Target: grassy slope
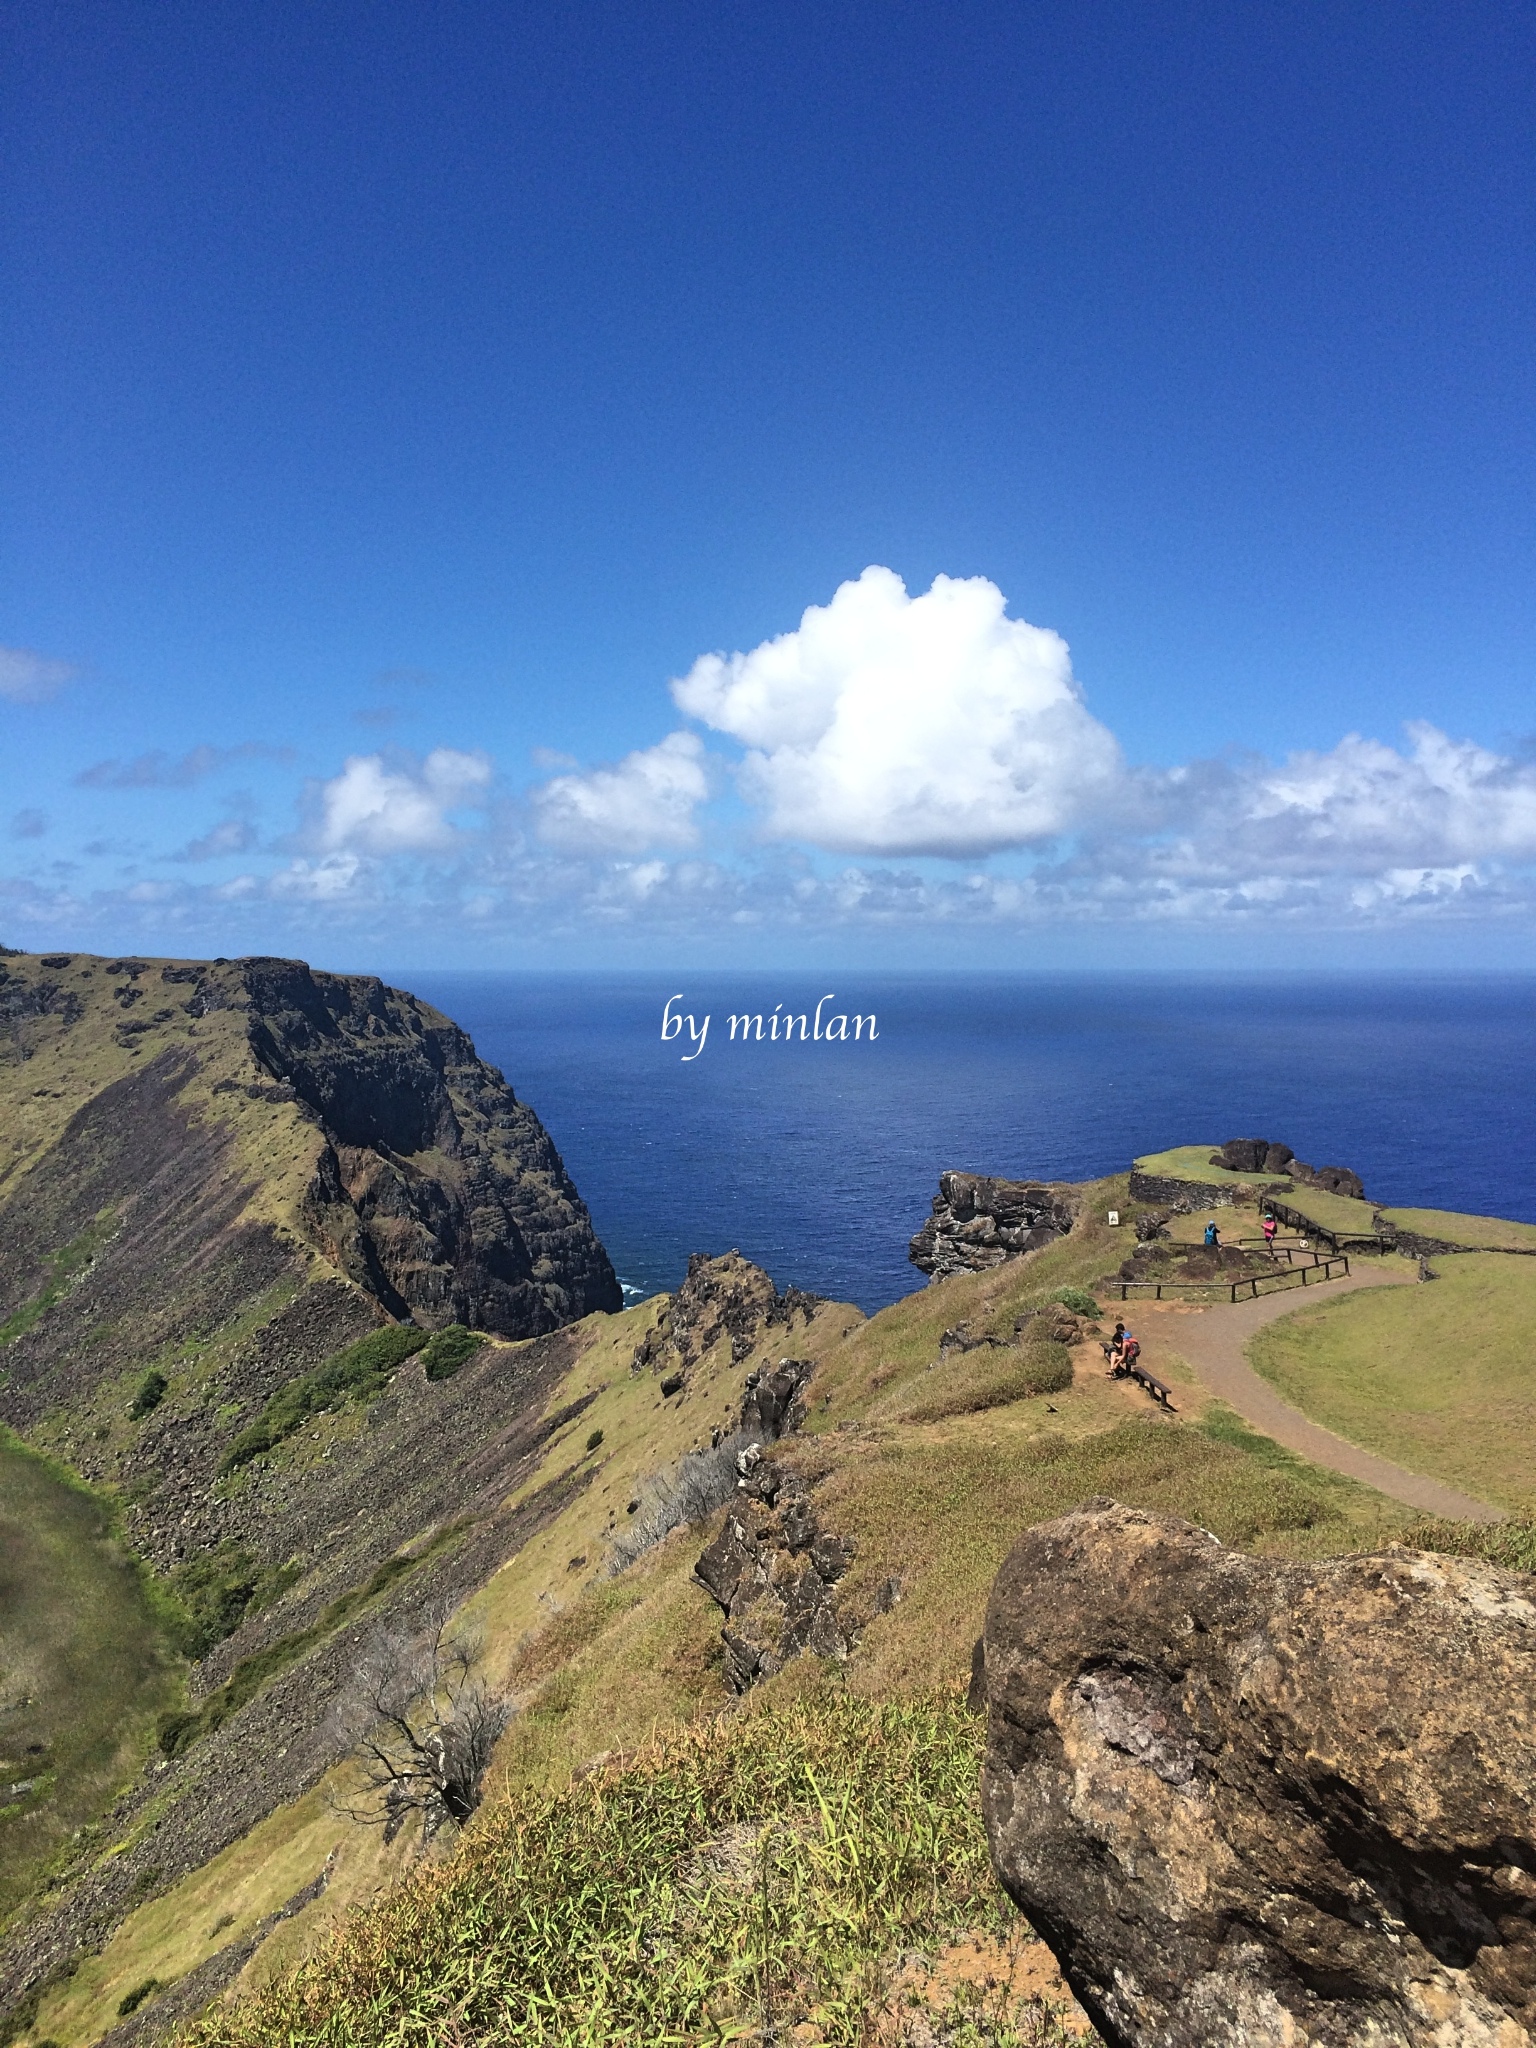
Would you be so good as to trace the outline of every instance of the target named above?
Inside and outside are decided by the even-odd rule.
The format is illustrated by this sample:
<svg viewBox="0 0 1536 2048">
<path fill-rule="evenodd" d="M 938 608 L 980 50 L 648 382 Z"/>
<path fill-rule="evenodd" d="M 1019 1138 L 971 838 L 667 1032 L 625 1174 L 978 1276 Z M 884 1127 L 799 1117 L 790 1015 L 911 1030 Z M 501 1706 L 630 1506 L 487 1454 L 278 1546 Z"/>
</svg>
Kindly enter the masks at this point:
<svg viewBox="0 0 1536 2048">
<path fill-rule="evenodd" d="M 62 969 L 44 969 L 35 955 L 0 961 L 13 976 L 55 983 L 81 1003 L 84 1014 L 67 1029 L 54 1016 L 33 1020 L 25 1028 L 30 1057 L 0 1069 L 0 1197 L 11 1179 L 51 1149 L 78 1108 L 101 1090 L 167 1051 L 196 1053 L 198 1068 L 183 1099 L 203 1115 L 212 1115 L 235 1136 L 237 1158 L 251 1189 L 246 1220 L 289 1224 L 323 1142 L 295 1104 L 247 1097 L 243 1084 L 267 1080 L 254 1065 L 246 1039 L 244 1014 L 230 1009 L 191 1019 L 182 1009 L 189 986 L 161 981 L 161 968 L 189 964 L 153 958 L 136 981 L 142 997 L 126 1011 L 108 993 L 122 981 L 106 976 L 104 960 L 80 953 Z M 116 1042 L 115 1027 L 126 1020 L 149 1026 L 129 1047 Z M 215 1094 L 221 1080 L 242 1084 Z"/>
<path fill-rule="evenodd" d="M 1334 1233 L 1373 1235 L 1376 1210 L 1373 1204 L 1339 1196 L 1324 1190 L 1297 1185 L 1286 1189 L 1283 1176 L 1236 1172 L 1210 1163 L 1211 1152 L 1220 1148 L 1195 1145 L 1174 1148 L 1136 1160 L 1137 1169 L 1146 1174 L 1228 1187 L 1240 1184 L 1277 1187 L 1276 1199 Z"/>
<path fill-rule="evenodd" d="M 1335 1194 L 1323 1189 L 1297 1185 L 1289 1191 L 1278 1194 L 1275 1199 L 1284 1206 L 1297 1211 L 1330 1232 L 1340 1236 L 1355 1235 L 1366 1237 L 1377 1235 L 1375 1206 L 1369 1202 Z"/>
<path fill-rule="evenodd" d="M 1380 1212 L 1387 1221 L 1413 1233 L 1476 1249 L 1536 1252 L 1536 1225 L 1492 1217 L 1418 1208 L 1389 1208 Z"/>
<path fill-rule="evenodd" d="M 1353 1295 L 1312 1306 L 1260 1333 L 1249 1348 L 1250 1363 L 1296 1406 L 1348 1439 L 1521 1513 L 1536 1507 L 1536 1368 L 1532 1362 L 1531 1332 L 1536 1314 L 1536 1260 L 1467 1252 L 1436 1262 L 1440 1277 L 1427 1285 Z"/>
<path fill-rule="evenodd" d="M 871 2041 L 871 2020 L 897 2018 L 898 1970 L 881 1962 L 999 1917 L 974 1796 L 979 1727 L 955 1700 L 876 1706 L 827 1692 L 666 1738 L 625 1769 L 490 1811 L 449 1868 L 423 1871 L 351 1927 L 333 1950 L 255 2005 L 210 2019 L 200 2039 L 234 2048 L 274 2041 L 380 2041 L 431 2048 L 447 2042 L 610 2043 L 781 2038 L 849 2043 Z M 1037 2043 L 1062 2038 L 1048 2023 L 1028 2036 Z M 1020 2039 L 988 2030 L 968 2039 Z"/>
<path fill-rule="evenodd" d="M 718 1611 L 690 1576 L 704 1532 L 681 1528 L 617 1578 L 607 1570 L 608 1544 L 645 1479 L 733 1419 L 745 1370 L 780 1355 L 819 1357 L 808 1429 L 783 1452 L 821 1480 L 817 1508 L 827 1526 L 857 1539 L 859 1556 L 839 1592 L 843 1612 L 866 1623 L 848 1667 L 825 1678 L 839 1699 L 947 1696 L 963 1681 L 990 1579 L 1019 1529 L 1099 1493 L 1188 1515 L 1228 1540 L 1292 1555 L 1358 1547 L 1395 1534 L 1405 1518 L 1363 1490 L 1309 1470 L 1181 1388 L 1179 1417 L 1152 1413 L 1136 1390 L 1105 1381 L 1088 1344 L 1071 1390 L 920 1425 L 907 1418 L 941 1379 L 997 1352 L 939 1355 L 939 1337 L 956 1322 L 1007 1337 L 1022 1310 L 1117 1265 L 1126 1241 L 1102 1217 L 1125 1200 L 1123 1178 L 1091 1191 L 1078 1232 L 1038 1257 L 922 1290 L 867 1323 L 853 1309 L 828 1307 L 810 1328 L 774 1329 L 752 1359 L 733 1367 L 722 1348 L 695 1367 L 687 1392 L 664 1403 L 654 1374 L 629 1371 L 634 1344 L 658 1312 L 654 1303 L 587 1324 L 588 1343 L 551 1405 L 594 1391 L 594 1404 L 552 1441 L 533 1485 L 576 1467 L 595 1466 L 593 1483 L 469 1604 L 468 1616 L 486 1630 L 488 1671 L 513 1689 L 523 1708 L 498 1755 L 484 1828 L 503 1831 L 569 1797 L 572 1767 L 605 1752 L 635 1752 L 680 1724 L 700 1723 L 728 1745 L 742 1713 L 721 1680 Z M 334 1821 L 318 1794 L 266 1823 L 262 1858 L 243 1845 L 125 1923 L 102 1957 L 44 2005 L 38 2032 L 75 2048 L 109 2025 L 122 1989 L 152 1975 L 168 1980 L 203 1957 L 223 1894 L 236 1886 L 242 1928 L 283 1902 L 339 1844 L 338 1875 L 327 1898 L 278 1931 L 247 1974 L 248 1991 L 326 1938 L 347 1905 L 389 1874 L 374 1845 Z M 785 1672 L 749 1710 L 794 1712 L 793 1696 L 815 1672 L 800 1665 Z M 893 1575 L 903 1582 L 900 1603 L 876 1618 L 874 1590 Z M 461 1866 L 428 1866 L 418 1904 Z M 975 1824 L 964 1798 L 948 1818 L 957 1835 Z M 276 2025 L 276 2007 L 256 2005 L 251 2026 Z M 382 2040 L 364 2027 L 335 2039 Z"/>
<path fill-rule="evenodd" d="M 1149 1175 L 1183 1180 L 1208 1181 L 1216 1185 L 1260 1185 L 1281 1180 L 1283 1176 L 1266 1175 L 1258 1172 L 1240 1172 L 1210 1163 L 1212 1153 L 1221 1149 L 1215 1145 L 1186 1145 L 1139 1158 L 1134 1162 L 1138 1170 Z"/>
<path fill-rule="evenodd" d="M 0 1921 L 14 1909 L 73 1830 L 86 1824 L 136 1770 L 149 1747 L 155 1718 L 181 1689 L 138 1576 L 113 1542 L 109 1514 L 97 1496 L 67 1482 L 13 1439 L 0 1435 L 0 1786 L 38 1778 L 37 1792 L 0 1805 Z"/>
</svg>

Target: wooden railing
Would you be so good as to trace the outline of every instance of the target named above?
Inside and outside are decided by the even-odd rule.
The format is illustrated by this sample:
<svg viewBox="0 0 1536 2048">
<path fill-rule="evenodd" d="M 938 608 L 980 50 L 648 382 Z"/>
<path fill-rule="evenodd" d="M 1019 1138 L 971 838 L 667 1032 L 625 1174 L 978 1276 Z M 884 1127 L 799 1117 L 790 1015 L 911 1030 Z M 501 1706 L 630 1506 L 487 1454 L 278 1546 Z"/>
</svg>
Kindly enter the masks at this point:
<svg viewBox="0 0 1536 2048">
<path fill-rule="evenodd" d="M 1341 1254 L 1326 1255 L 1309 1253 L 1304 1263 L 1291 1263 L 1285 1270 L 1243 1276 L 1231 1281 L 1111 1280 L 1098 1283 L 1098 1291 L 1125 1302 L 1133 1298 L 1150 1299 L 1187 1299 L 1193 1294 L 1212 1299 L 1224 1294 L 1230 1302 L 1256 1298 L 1262 1293 L 1276 1292 L 1297 1283 L 1303 1287 L 1316 1280 L 1320 1282 L 1349 1275 L 1349 1258 Z"/>
</svg>

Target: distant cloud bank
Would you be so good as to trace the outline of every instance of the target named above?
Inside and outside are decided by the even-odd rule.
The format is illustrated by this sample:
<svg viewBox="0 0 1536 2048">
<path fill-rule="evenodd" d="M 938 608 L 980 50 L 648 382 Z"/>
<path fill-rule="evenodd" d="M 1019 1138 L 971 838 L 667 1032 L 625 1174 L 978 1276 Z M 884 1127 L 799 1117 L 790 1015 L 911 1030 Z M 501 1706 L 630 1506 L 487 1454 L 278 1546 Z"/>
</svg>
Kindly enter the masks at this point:
<svg viewBox="0 0 1536 2048">
<path fill-rule="evenodd" d="M 62 858 L 0 883 L 0 914 L 14 930 L 64 935 L 132 912 L 142 930 L 218 929 L 224 952 L 242 943 L 226 929 L 329 929 L 463 929 L 480 949 L 494 938 L 623 931 L 688 940 L 728 931 L 1039 930 L 1053 926 L 1348 930 L 1465 921 L 1529 927 L 1536 904 L 1536 764 L 1415 723 L 1400 748 L 1357 733 L 1277 762 L 1246 755 L 1159 768 L 1128 764 L 1116 737 L 1088 708 L 1059 635 L 1008 616 L 1004 594 L 987 579 L 940 577 L 920 596 L 878 565 L 806 611 L 796 627 L 745 652 L 703 654 L 670 687 L 673 706 L 690 724 L 595 767 L 533 746 L 542 779 L 521 793 L 500 783 L 488 752 L 452 747 L 358 753 L 299 792 L 293 831 L 259 835 L 245 799 L 161 860 L 183 863 L 173 881 L 125 867 L 120 885 L 86 894 Z M 85 789 L 188 790 L 237 760 L 291 761 L 282 748 L 203 746 L 98 762 L 74 778 Z M 0 693 L 31 702 L 57 664 L 0 650 Z M 31 808 L 12 817 L 13 839 L 41 838 L 47 820 Z"/>
</svg>

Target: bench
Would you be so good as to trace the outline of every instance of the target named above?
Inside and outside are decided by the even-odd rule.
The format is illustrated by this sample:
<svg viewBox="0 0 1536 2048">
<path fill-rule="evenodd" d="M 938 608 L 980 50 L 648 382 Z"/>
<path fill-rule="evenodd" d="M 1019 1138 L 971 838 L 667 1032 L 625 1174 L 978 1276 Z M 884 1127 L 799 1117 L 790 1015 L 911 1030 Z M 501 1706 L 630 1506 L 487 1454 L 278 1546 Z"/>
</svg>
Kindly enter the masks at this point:
<svg viewBox="0 0 1536 2048">
<path fill-rule="evenodd" d="M 1129 1377 L 1146 1390 L 1160 1405 L 1172 1410 L 1171 1390 L 1137 1361 L 1128 1366 L 1122 1365 L 1114 1369 L 1114 1377 Z"/>
<path fill-rule="evenodd" d="M 1150 1394 L 1155 1401 L 1172 1412 L 1171 1389 L 1157 1378 L 1137 1360 L 1130 1363 L 1113 1360 L 1109 1345 L 1101 1345 L 1110 1367 L 1110 1376 L 1116 1378 L 1130 1378 Z"/>
</svg>

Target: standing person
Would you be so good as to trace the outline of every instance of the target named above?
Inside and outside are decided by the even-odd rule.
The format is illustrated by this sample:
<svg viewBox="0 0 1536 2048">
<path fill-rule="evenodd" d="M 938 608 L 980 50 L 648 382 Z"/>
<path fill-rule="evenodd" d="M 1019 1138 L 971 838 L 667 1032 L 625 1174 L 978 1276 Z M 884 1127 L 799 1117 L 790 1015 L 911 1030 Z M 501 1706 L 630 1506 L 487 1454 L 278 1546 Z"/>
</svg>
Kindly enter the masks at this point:
<svg viewBox="0 0 1536 2048">
<path fill-rule="evenodd" d="M 1204 1235 L 1204 1245 L 1208 1248 L 1219 1248 L 1220 1238 L 1218 1227 L 1214 1219 L 1206 1223 Z"/>
<path fill-rule="evenodd" d="M 1265 1212 L 1262 1222 L 1264 1240 L 1267 1248 L 1273 1257 L 1277 1228 L 1277 1222 L 1272 1213 Z"/>
</svg>

